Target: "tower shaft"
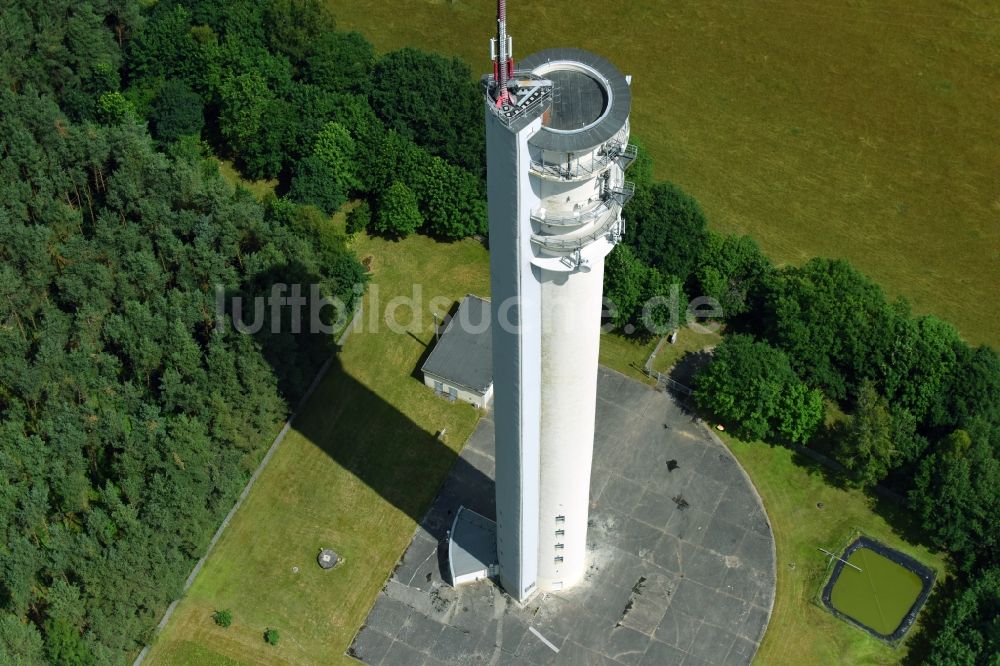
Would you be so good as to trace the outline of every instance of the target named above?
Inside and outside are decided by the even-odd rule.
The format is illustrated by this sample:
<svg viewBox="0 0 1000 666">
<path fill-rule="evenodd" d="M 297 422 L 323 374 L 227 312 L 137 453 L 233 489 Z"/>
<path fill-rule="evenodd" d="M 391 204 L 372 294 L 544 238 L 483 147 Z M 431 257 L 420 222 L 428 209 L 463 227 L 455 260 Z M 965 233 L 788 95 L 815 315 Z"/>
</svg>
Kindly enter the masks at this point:
<svg viewBox="0 0 1000 666">
<path fill-rule="evenodd" d="M 500 582 L 510 595 L 522 602 L 536 592 L 564 589 L 582 580 L 587 568 L 587 535 L 605 257 L 620 239 L 623 227 L 621 209 L 632 191 L 623 174 L 635 152 L 628 144 L 630 93 L 627 80 L 606 59 L 575 49 L 554 49 L 527 57 L 509 83 L 503 74 L 505 51 L 500 50 L 492 78 L 484 78 L 486 118 L 496 457 L 497 550 Z M 505 34 L 504 0 L 498 13 L 499 40 Z"/>
</svg>

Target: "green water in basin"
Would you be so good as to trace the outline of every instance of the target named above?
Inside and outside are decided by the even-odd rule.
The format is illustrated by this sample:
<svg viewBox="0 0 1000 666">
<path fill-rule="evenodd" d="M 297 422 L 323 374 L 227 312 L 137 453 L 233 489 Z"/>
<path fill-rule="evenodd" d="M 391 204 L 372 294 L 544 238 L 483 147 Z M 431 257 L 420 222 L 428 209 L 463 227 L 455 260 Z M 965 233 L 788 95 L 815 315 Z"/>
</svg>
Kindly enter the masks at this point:
<svg viewBox="0 0 1000 666">
<path fill-rule="evenodd" d="M 830 601 L 834 608 L 883 635 L 891 634 L 896 630 L 917 599 L 922 589 L 922 581 L 915 573 L 868 548 L 862 547 L 854 551 L 846 561 L 861 569 L 861 573 L 851 566 L 844 566 L 831 592 Z"/>
</svg>

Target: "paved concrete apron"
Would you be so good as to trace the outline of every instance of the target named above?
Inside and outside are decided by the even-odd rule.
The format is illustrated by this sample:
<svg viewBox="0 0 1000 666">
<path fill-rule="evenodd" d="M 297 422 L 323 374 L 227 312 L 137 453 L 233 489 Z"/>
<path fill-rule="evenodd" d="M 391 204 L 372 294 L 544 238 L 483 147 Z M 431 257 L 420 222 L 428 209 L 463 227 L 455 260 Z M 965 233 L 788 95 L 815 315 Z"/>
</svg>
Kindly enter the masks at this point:
<svg viewBox="0 0 1000 666">
<path fill-rule="evenodd" d="M 408 666 L 447 664 L 564 664 L 749 665 L 766 629 L 774 597 L 775 575 L 774 544 L 768 521 L 755 489 L 729 452 L 707 433 L 704 425 L 689 416 L 670 396 L 601 367 L 598 385 L 597 428 L 591 489 L 592 510 L 588 536 L 591 564 L 585 582 L 572 589 L 540 596 L 521 608 L 489 581 L 453 588 L 446 583 L 446 536 L 456 510 L 461 504 L 493 519 L 493 488 L 474 479 L 494 478 L 493 422 L 484 417 L 465 447 L 436 500 L 351 647 L 351 654 L 371 665 Z"/>
</svg>

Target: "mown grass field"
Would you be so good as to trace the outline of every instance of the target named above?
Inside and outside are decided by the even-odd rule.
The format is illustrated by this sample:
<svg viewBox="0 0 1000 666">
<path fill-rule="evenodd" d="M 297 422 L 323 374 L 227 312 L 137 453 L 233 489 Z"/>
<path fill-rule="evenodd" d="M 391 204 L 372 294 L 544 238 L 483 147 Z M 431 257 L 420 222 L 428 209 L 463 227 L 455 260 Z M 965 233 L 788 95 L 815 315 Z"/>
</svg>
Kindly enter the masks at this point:
<svg viewBox="0 0 1000 666">
<path fill-rule="evenodd" d="M 667 3 L 654 0 L 613 0 L 606 2 L 511 2 L 508 18 L 516 56 L 551 46 L 576 46 L 604 54 L 633 77 L 633 131 L 654 154 L 657 177 L 674 181 L 700 200 L 716 230 L 751 234 L 777 262 L 800 262 L 817 255 L 847 258 L 883 285 L 892 296 L 905 295 L 918 311 L 934 313 L 956 324 L 966 340 L 1000 345 L 1000 182 L 1000 122 L 1000 5 L 990 0 L 842 0 L 828 4 L 812 0 L 689 0 Z M 341 28 L 359 30 L 382 51 L 409 45 L 463 58 L 477 75 L 489 69 L 487 40 L 494 28 L 494 0 L 329 0 Z"/>
<path fill-rule="evenodd" d="M 668 342 L 663 345 L 653 361 L 652 367 L 654 371 L 666 373 L 687 354 L 700 351 L 718 345 L 722 338 L 720 334 L 703 327 L 696 329 L 685 326 L 678 329 L 677 338 L 672 345 Z"/>
<path fill-rule="evenodd" d="M 649 339 L 629 338 L 615 334 L 602 334 L 599 355 L 599 362 L 631 378 L 649 384 L 653 383 L 643 372 L 644 363 L 653 350 L 657 342 L 655 337 Z"/>
</svg>

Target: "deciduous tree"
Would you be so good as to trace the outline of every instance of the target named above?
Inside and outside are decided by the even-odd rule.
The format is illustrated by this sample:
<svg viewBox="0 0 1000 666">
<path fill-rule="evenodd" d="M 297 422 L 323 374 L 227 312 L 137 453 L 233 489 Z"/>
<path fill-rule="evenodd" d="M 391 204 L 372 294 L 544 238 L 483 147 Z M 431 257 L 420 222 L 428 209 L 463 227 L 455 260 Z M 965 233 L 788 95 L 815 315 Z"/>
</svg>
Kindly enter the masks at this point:
<svg viewBox="0 0 1000 666">
<path fill-rule="evenodd" d="M 357 191 L 362 187 L 356 173 L 357 167 L 356 145 L 348 130 L 341 124 L 337 122 L 330 122 L 325 125 L 316 136 L 314 146 L 314 155 L 324 163 L 332 173 L 334 186 L 341 192 L 347 193 Z"/>
<path fill-rule="evenodd" d="M 822 421 L 823 415 L 822 395 L 817 391 L 808 389 L 794 373 L 786 356 L 779 350 L 744 335 L 733 335 L 726 338 L 715 350 L 711 364 L 697 376 L 694 397 L 700 407 L 707 410 L 742 436 L 753 439 L 780 439 L 802 443 L 807 442 Z"/>
<path fill-rule="evenodd" d="M 710 233 L 698 259 L 695 275 L 700 290 L 697 294 L 715 298 L 721 304 L 725 318 L 730 319 L 753 312 L 761 307 L 762 292 L 765 280 L 772 270 L 771 263 L 750 236 L 722 235 Z"/>
<path fill-rule="evenodd" d="M 886 303 L 882 289 L 842 260 L 813 259 L 801 267 L 786 268 L 767 282 L 763 322 L 769 340 L 787 353 L 793 367 L 811 387 L 820 388 L 831 398 L 839 400 L 852 396 L 864 378 L 878 379 L 891 358 L 892 336 L 890 326 L 896 314 Z"/>
<path fill-rule="evenodd" d="M 312 48 L 313 53 L 307 57 L 304 73 L 306 81 L 330 91 L 355 94 L 367 94 L 371 84 L 371 74 L 375 59 L 373 47 L 363 36 L 355 32 L 326 32 L 319 36 Z"/>
<path fill-rule="evenodd" d="M 149 117 L 152 131 L 161 141 L 171 142 L 184 135 L 199 136 L 204 123 L 202 98 L 183 81 L 172 79 L 164 83 L 151 105 Z"/>
<path fill-rule="evenodd" d="M 931 640 L 931 649 L 926 662 L 931 666 L 953 666 L 958 664 L 980 666 L 997 666 L 1000 662 L 1000 568 L 995 567 L 981 572 L 972 579 L 969 587 L 961 592 L 948 608 L 940 632 Z"/>
<path fill-rule="evenodd" d="M 328 214 L 335 212 L 346 200 L 346 194 L 339 184 L 336 172 L 328 163 L 317 155 L 304 157 L 296 163 L 288 196 L 295 202 L 315 206 Z"/>
<path fill-rule="evenodd" d="M 645 264 L 686 281 L 695 268 L 697 260 L 707 239 L 706 219 L 697 202 L 672 183 L 656 182 L 645 188 L 638 189 L 634 198 L 626 210 L 632 225 L 626 240 L 633 248 L 637 257 Z"/>
<path fill-rule="evenodd" d="M 1000 446 L 1000 431 L 983 420 L 974 420 L 966 430 L 956 430 L 937 443 L 932 453 L 924 459 L 909 496 L 909 502 L 921 520 L 924 528 L 940 545 L 957 554 L 966 568 L 971 568 L 978 562 L 980 566 L 1000 563 L 1000 532 L 996 528 L 996 516 L 1000 515 L 1000 457 L 996 454 Z"/>
<path fill-rule="evenodd" d="M 372 76 L 373 82 L 370 96 L 373 108 L 387 126 L 431 152 L 478 175 L 484 171 L 485 132 L 482 120 L 482 100 L 468 66 L 460 60 L 423 52 L 409 47 L 385 54 L 376 64 Z M 422 82 L 430 82 L 443 94 L 428 95 Z"/>
<path fill-rule="evenodd" d="M 395 181 L 380 198 L 374 227 L 377 232 L 394 237 L 405 237 L 414 232 L 420 227 L 423 221 L 420 215 L 416 197 L 412 190 L 401 181 Z"/>
</svg>

